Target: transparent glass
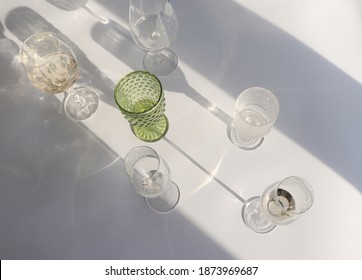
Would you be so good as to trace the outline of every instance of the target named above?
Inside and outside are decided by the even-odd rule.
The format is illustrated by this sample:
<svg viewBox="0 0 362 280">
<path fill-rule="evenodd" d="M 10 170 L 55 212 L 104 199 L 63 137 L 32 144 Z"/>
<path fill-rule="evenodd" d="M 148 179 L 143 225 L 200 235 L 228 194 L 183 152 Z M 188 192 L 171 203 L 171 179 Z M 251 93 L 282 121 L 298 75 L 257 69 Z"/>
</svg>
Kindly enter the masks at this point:
<svg viewBox="0 0 362 280">
<path fill-rule="evenodd" d="M 246 225 L 254 231 L 258 233 L 266 233 L 271 231 L 278 225 L 290 224 L 303 214 L 312 206 L 314 198 L 313 191 L 309 183 L 305 180 L 296 176 L 291 176 L 273 184 L 265 190 L 261 197 L 253 197 L 247 201 L 245 203 L 242 210 L 242 216 Z"/>
<path fill-rule="evenodd" d="M 147 53 L 144 58 L 143 63 L 146 70 L 158 76 L 166 76 L 175 70 L 178 63 L 178 59 L 175 53 L 167 48 L 176 40 L 178 29 L 178 25 L 176 16 L 172 6 L 169 0 L 130 0 L 129 11 L 129 20 L 131 33 L 134 41 L 139 47 L 147 51 Z"/>
<path fill-rule="evenodd" d="M 173 210 L 178 203 L 180 196 L 180 192 L 178 187 L 171 179 L 170 169 L 164 160 L 152 148 L 145 146 L 139 146 L 128 152 L 125 158 L 125 168 L 130 181 L 137 192 L 145 198 L 149 207 L 156 212 L 165 213 Z"/>
<path fill-rule="evenodd" d="M 247 89 L 240 94 L 236 102 L 233 121 L 230 125 L 230 140 L 237 146 L 246 150 L 251 150 L 255 149 L 261 145 L 265 136 L 269 133 L 277 118 L 279 113 L 279 104 L 277 99 L 272 92 L 264 88 L 258 87 L 253 87 Z"/>
<path fill-rule="evenodd" d="M 53 33 L 45 32 L 34 34 L 25 40 L 20 50 L 19 56 L 29 79 L 34 86 L 44 92 L 55 94 L 65 92 L 68 94 L 64 102 L 64 108 L 67 115 L 74 120 L 84 120 L 92 116 L 97 109 L 99 104 L 98 94 L 93 89 L 86 87 L 72 88 L 78 77 L 79 71 L 78 64 L 72 49 L 59 39 Z"/>
<path fill-rule="evenodd" d="M 165 114 L 165 100 L 162 85 L 158 78 L 154 75 L 144 71 L 136 71 L 130 73 L 118 82 L 115 88 L 114 94 L 115 100 L 123 115 L 130 123 L 133 133 L 140 139 L 147 142 L 152 142 L 160 140 L 168 131 L 168 120 Z"/>
</svg>

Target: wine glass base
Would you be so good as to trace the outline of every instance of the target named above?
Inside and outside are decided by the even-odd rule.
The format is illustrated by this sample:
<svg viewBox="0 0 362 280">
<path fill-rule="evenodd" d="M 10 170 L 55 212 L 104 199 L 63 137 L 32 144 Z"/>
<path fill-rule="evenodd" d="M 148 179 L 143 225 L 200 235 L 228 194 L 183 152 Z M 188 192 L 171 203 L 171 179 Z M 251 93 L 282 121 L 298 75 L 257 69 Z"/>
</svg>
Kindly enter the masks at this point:
<svg viewBox="0 0 362 280">
<path fill-rule="evenodd" d="M 180 197 L 180 191 L 177 185 L 173 182 L 172 181 L 169 187 L 166 192 L 159 196 L 150 198 L 150 197 L 146 198 L 146 201 L 149 207 L 153 210 L 159 213 L 167 213 L 171 211 L 175 208 L 179 201 Z"/>
<path fill-rule="evenodd" d="M 166 76 L 173 72 L 176 68 L 178 64 L 178 59 L 175 53 L 168 49 L 166 48 L 161 50 L 148 52 L 144 57 L 143 63 L 146 71 L 147 71 L 157 76 Z"/>
<path fill-rule="evenodd" d="M 159 140 L 167 133 L 169 125 L 167 117 L 164 114 L 161 119 L 159 121 L 152 125 L 145 127 L 135 126 L 131 126 L 133 133 L 140 139 L 146 142 L 154 142 Z"/>
<path fill-rule="evenodd" d="M 97 94 L 92 88 L 86 87 L 80 87 L 72 89 L 70 94 L 66 98 L 64 104 L 64 108 L 67 116 L 76 121 L 81 121 L 87 119 L 93 115 L 97 109 L 99 105 L 99 99 Z"/>
<path fill-rule="evenodd" d="M 251 142 L 242 142 L 238 137 L 235 129 L 233 125 L 231 125 L 229 135 L 230 139 L 234 145 L 244 150 L 248 150 L 248 151 L 257 149 L 263 143 L 264 139 L 264 137 Z"/>
<path fill-rule="evenodd" d="M 264 218 L 261 212 L 260 205 L 260 197 L 252 197 L 244 203 L 244 205 L 242 209 L 242 216 L 243 220 L 247 226 L 255 232 L 260 233 L 267 233 L 273 230 L 276 226 L 276 225 L 270 222 Z"/>
</svg>

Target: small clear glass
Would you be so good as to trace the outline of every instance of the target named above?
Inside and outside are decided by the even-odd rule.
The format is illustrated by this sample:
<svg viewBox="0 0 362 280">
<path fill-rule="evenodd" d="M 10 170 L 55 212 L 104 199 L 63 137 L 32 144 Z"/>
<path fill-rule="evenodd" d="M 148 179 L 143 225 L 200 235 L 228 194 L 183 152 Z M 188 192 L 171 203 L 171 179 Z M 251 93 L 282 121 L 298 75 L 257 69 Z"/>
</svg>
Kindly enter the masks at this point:
<svg viewBox="0 0 362 280">
<path fill-rule="evenodd" d="M 178 203 L 180 198 L 180 192 L 178 187 L 171 179 L 171 175 L 170 170 L 167 164 L 157 153 L 154 149 L 146 146 L 138 146 L 128 152 L 125 158 L 125 168 L 130 181 L 137 192 L 145 198 L 148 205 L 154 211 L 161 213 L 167 213 L 174 209 Z"/>
<path fill-rule="evenodd" d="M 253 87 L 247 89 L 240 94 L 236 102 L 234 117 L 229 128 L 230 134 L 230 138 L 233 144 L 245 150 L 253 150 L 261 145 L 265 136 L 269 133 L 277 118 L 279 113 L 279 102 L 273 93 L 265 88 L 257 87 Z"/>
<path fill-rule="evenodd" d="M 314 199 L 313 191 L 309 183 L 305 180 L 296 176 L 291 176 L 273 184 L 265 190 L 261 197 L 253 197 L 246 201 L 242 209 L 242 217 L 245 223 L 249 228 L 258 233 L 267 233 L 273 230 L 278 225 L 290 224 L 308 210 L 312 206 Z"/>
<path fill-rule="evenodd" d="M 131 33 L 134 41 L 139 47 L 147 51 L 146 55 L 144 57 L 143 63 L 146 71 L 150 72 L 158 76 L 166 76 L 175 70 L 178 63 L 178 59 L 175 53 L 168 48 L 176 39 L 178 31 L 178 25 L 176 15 L 172 6 L 169 0 L 130 0 L 129 11 L 129 20 Z"/>
</svg>

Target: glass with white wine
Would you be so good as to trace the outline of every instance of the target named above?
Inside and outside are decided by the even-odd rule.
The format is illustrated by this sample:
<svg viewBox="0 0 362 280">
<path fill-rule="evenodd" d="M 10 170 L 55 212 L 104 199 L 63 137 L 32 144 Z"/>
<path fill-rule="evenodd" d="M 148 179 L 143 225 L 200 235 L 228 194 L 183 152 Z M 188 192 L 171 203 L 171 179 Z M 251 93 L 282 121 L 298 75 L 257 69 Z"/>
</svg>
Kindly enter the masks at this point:
<svg viewBox="0 0 362 280">
<path fill-rule="evenodd" d="M 278 225 L 283 225 L 291 223 L 312 206 L 314 198 L 312 189 L 309 183 L 305 180 L 296 176 L 291 176 L 273 184 L 266 189 L 261 197 L 253 197 L 247 201 L 245 203 L 242 210 L 242 216 L 246 225 L 254 231 L 258 233 L 266 233 L 271 231 Z"/>
<path fill-rule="evenodd" d="M 67 115 L 74 120 L 84 120 L 90 117 L 97 110 L 99 103 L 98 95 L 92 88 L 84 87 L 72 88 L 77 79 L 79 74 L 79 66 L 72 49 L 52 33 L 48 32 L 34 34 L 25 40 L 20 50 L 19 56 L 29 79 L 34 86 L 44 92 L 55 94 L 63 92 L 68 93 L 64 103 L 64 108 Z"/>
</svg>

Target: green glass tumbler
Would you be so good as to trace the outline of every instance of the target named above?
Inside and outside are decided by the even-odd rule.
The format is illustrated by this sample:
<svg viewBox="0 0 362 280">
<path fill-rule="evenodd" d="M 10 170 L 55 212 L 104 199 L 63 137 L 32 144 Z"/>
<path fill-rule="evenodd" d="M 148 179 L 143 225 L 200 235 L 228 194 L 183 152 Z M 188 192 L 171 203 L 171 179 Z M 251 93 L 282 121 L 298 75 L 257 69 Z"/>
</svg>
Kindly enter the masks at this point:
<svg viewBox="0 0 362 280">
<path fill-rule="evenodd" d="M 123 115 L 130 123 L 133 133 L 140 139 L 147 142 L 152 142 L 160 140 L 167 132 L 168 128 L 168 120 L 164 113 L 165 111 L 165 101 L 163 89 L 161 83 L 157 77 L 149 72 L 141 71 L 136 71 L 130 73 L 120 80 L 116 86 L 114 92 L 115 100 Z"/>
</svg>

